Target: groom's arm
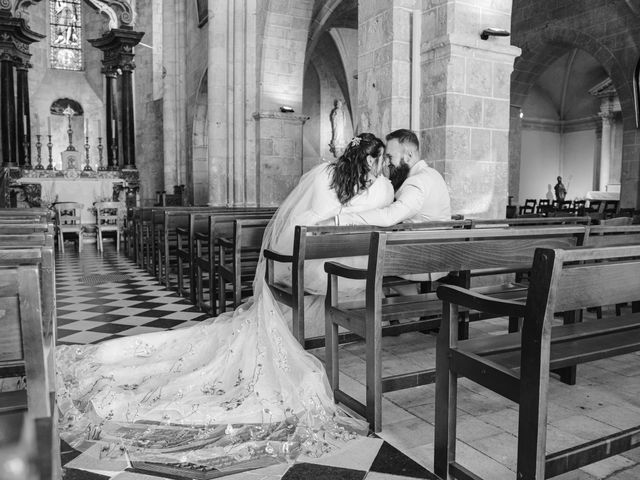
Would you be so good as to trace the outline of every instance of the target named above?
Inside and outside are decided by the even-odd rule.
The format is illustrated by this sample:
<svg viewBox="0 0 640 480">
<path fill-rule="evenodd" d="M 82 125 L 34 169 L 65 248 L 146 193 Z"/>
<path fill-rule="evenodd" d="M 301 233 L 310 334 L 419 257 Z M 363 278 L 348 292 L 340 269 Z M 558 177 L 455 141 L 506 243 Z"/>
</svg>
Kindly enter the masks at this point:
<svg viewBox="0 0 640 480">
<path fill-rule="evenodd" d="M 344 213 L 336 216 L 336 225 L 374 225 L 384 227 L 394 225 L 410 219 L 416 215 L 421 211 L 425 196 L 424 188 L 417 183 L 406 181 L 399 190 L 396 199 L 393 203 L 386 207 L 378 209 L 374 209 L 358 213 Z"/>
</svg>

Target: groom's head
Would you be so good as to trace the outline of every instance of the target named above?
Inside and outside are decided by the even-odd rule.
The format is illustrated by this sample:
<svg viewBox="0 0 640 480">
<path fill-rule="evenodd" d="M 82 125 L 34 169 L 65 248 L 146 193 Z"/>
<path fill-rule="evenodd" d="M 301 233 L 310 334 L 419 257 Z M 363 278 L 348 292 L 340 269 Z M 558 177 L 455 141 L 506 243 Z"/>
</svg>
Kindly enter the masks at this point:
<svg viewBox="0 0 640 480">
<path fill-rule="evenodd" d="M 395 190 L 398 190 L 407 177 L 411 167 L 420 160 L 419 151 L 419 142 L 417 136 L 412 131 L 405 129 L 400 129 L 389 133 L 386 137 L 387 143 L 385 153 L 389 166 L 389 178 L 392 183 Z"/>
</svg>

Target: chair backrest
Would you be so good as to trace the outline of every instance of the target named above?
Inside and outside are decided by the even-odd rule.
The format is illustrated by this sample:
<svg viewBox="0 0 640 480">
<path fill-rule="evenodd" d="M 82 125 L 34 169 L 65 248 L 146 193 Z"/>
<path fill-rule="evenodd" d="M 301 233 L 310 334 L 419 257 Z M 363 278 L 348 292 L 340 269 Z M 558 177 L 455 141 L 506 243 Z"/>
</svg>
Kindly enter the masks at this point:
<svg viewBox="0 0 640 480">
<path fill-rule="evenodd" d="M 523 329 L 523 338 L 541 338 L 548 343 L 555 311 L 556 312 L 572 311 L 585 308 L 624 303 L 640 300 L 640 245 L 611 247 L 566 249 L 541 249 L 536 252 L 531 273 Z"/>
<path fill-rule="evenodd" d="M 96 215 L 96 220 L 97 226 L 118 226 L 123 216 L 125 207 L 123 203 L 117 202 L 96 202 L 94 204 Z"/>
<path fill-rule="evenodd" d="M 75 202 L 60 202 L 53 205 L 56 212 L 56 222 L 59 227 L 69 227 L 74 226 L 81 227 L 81 212 L 84 207 L 83 204 Z"/>
<path fill-rule="evenodd" d="M 537 200 L 535 199 L 526 199 L 524 205 L 527 207 L 535 207 L 537 203 Z"/>
</svg>

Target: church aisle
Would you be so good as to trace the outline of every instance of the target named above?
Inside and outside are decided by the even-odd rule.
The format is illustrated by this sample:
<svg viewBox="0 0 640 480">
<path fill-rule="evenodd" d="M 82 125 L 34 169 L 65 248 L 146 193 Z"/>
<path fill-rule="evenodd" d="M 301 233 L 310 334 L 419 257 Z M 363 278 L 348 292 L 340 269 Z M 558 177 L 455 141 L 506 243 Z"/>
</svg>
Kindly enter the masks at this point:
<svg viewBox="0 0 640 480">
<path fill-rule="evenodd" d="M 75 248 L 68 248 L 64 254 L 56 253 L 56 271 L 58 344 L 97 343 L 114 338 L 164 330 L 188 327 L 208 318 L 187 300 L 161 285 L 150 275 L 139 268 L 122 254 L 117 254 L 112 243 L 105 243 L 104 253 L 100 254 L 94 244 L 85 244 L 80 255 Z M 230 480 L 251 479 L 288 480 L 301 480 L 310 478 L 340 480 L 383 480 L 436 479 L 433 474 L 381 438 L 369 437 L 350 442 L 345 450 L 320 458 L 301 458 L 293 465 L 281 464 L 223 477 Z M 115 466 L 102 463 L 102 454 L 97 458 L 91 457 L 90 451 L 80 454 L 62 442 L 62 462 L 65 467 L 65 480 L 101 480 L 111 478 L 118 480 L 136 480 L 166 478 L 162 476 L 155 476 L 130 468 L 118 473 Z M 170 478 L 194 478 L 186 472 Z"/>
</svg>

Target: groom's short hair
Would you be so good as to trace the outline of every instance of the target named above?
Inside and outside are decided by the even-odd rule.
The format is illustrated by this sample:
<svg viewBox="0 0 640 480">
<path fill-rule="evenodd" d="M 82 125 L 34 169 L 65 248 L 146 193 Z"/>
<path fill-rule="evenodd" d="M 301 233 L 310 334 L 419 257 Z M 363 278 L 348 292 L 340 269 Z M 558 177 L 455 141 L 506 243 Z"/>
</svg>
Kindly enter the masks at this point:
<svg viewBox="0 0 640 480">
<path fill-rule="evenodd" d="M 408 143 L 414 145 L 419 152 L 419 148 L 420 150 L 419 141 L 417 135 L 413 131 L 406 129 L 398 129 L 388 134 L 386 137 L 387 142 L 395 138 L 399 143 L 403 145 Z"/>
</svg>

